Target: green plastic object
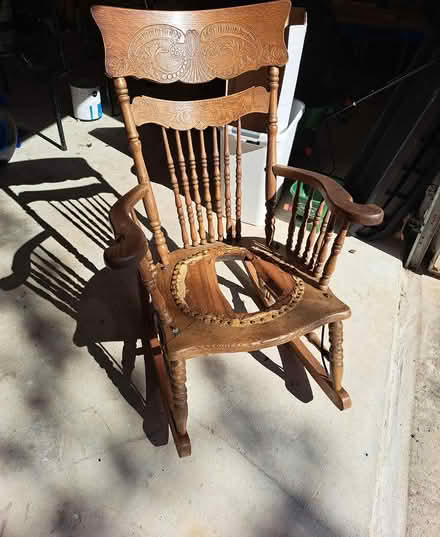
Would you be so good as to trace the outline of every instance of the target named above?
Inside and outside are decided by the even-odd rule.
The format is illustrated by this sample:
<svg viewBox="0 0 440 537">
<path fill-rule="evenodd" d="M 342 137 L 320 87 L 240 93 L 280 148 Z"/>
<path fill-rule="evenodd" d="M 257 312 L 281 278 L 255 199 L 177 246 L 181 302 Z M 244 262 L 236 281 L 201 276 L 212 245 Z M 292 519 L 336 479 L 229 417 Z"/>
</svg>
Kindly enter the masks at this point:
<svg viewBox="0 0 440 537">
<path fill-rule="evenodd" d="M 300 191 L 297 210 L 296 217 L 302 217 L 304 214 L 305 208 L 311 187 L 308 185 L 300 182 Z M 321 202 L 323 198 L 319 192 L 315 190 L 313 194 L 311 209 L 309 217 L 309 224 L 313 219 L 315 214 L 318 209 Z M 290 188 L 290 192 L 293 200 L 296 192 L 298 181 L 294 181 Z M 338 183 L 343 186 L 344 182 L 340 177 L 331 177 Z M 324 204 L 323 213 L 323 217 L 328 210 L 327 204 Z"/>
</svg>

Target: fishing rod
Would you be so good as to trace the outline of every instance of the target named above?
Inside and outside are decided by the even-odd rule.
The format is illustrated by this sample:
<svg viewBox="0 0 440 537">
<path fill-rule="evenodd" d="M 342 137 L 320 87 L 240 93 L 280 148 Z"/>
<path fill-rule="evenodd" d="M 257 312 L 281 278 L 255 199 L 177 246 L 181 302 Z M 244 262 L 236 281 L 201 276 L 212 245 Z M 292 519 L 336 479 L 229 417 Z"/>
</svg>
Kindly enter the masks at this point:
<svg viewBox="0 0 440 537">
<path fill-rule="evenodd" d="M 363 102 L 376 95 L 381 93 L 386 90 L 421 72 L 430 67 L 440 62 L 440 58 L 436 58 L 410 71 L 391 80 L 381 87 L 372 91 L 356 100 L 353 100 L 350 104 L 345 106 L 340 109 L 325 116 L 324 121 L 331 119 L 351 109 L 356 107 Z"/>
</svg>

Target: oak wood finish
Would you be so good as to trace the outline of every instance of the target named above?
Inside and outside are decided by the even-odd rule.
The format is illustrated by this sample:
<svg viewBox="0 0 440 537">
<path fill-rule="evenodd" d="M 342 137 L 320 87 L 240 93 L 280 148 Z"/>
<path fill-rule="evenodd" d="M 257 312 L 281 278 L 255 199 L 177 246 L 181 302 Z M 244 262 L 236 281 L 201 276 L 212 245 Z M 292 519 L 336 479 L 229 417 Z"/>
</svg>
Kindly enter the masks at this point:
<svg viewBox="0 0 440 537">
<path fill-rule="evenodd" d="M 197 173 L 196 168 L 196 160 L 193 147 L 192 136 L 191 131 L 187 130 L 188 155 L 189 165 L 191 176 L 191 182 L 194 194 L 194 200 L 196 205 L 197 221 L 198 219 L 200 241 L 202 245 L 206 243 L 206 235 L 204 223 L 202 207 L 200 195 L 199 190 L 199 182 Z"/>
<path fill-rule="evenodd" d="M 116 78 L 114 81 L 115 91 L 118 98 L 129 142 L 129 147 L 135 164 L 136 172 L 139 183 L 146 185 L 144 198 L 143 199 L 145 210 L 149 219 L 158 251 L 164 265 L 168 264 L 168 250 L 162 230 L 156 203 L 151 187 L 151 183 L 142 154 L 142 148 L 137 129 L 131 112 L 128 91 L 126 82 L 124 78 Z"/>
<path fill-rule="evenodd" d="M 223 220 L 223 213 L 221 191 L 220 159 L 219 154 L 217 134 L 217 128 L 212 126 L 213 144 L 212 152 L 213 160 L 213 179 L 215 190 L 216 209 L 217 217 L 217 225 L 218 241 L 223 241 L 224 237 Z"/>
<path fill-rule="evenodd" d="M 318 227 L 320 224 L 325 203 L 323 199 L 320 203 L 313 220 L 312 228 L 308 236 L 305 250 L 303 256 L 303 261 L 307 267 L 308 266 L 310 261 L 317 238 Z"/>
<path fill-rule="evenodd" d="M 287 51 L 284 41 L 284 30 L 289 16 L 290 4 L 289 0 L 280 0 L 261 4 L 224 9 L 196 11 L 160 11 L 125 9 L 106 6 L 92 6 L 92 15 L 101 31 L 104 40 L 106 73 L 112 78 L 131 76 L 148 79 L 161 83 L 171 83 L 179 80 L 188 83 L 203 83 L 215 78 L 230 79 L 244 72 L 253 71 L 263 66 L 284 65 L 287 61 Z"/>
<path fill-rule="evenodd" d="M 315 190 L 311 189 L 307 200 L 301 225 L 299 231 L 295 248 L 294 255 L 301 257 L 301 254 L 307 226 L 309 220 L 314 191 Z"/>
<path fill-rule="evenodd" d="M 241 119 L 238 119 L 237 126 L 236 151 L 236 212 L 235 233 L 235 237 L 236 241 L 240 241 L 241 237 L 241 211 L 242 189 L 242 160 L 241 137 Z"/>
<path fill-rule="evenodd" d="M 371 226 L 380 223 L 383 214 L 378 207 L 356 205 L 347 192 L 328 177 L 309 171 L 276 165 L 277 106 L 280 68 L 288 60 L 283 37 L 290 6 L 288 0 L 277 0 L 273 2 L 235 8 L 194 12 L 166 12 L 144 11 L 98 6 L 92 12 L 104 38 L 107 72 L 114 80 L 139 184 L 120 199 L 109 212 L 117 241 L 105 252 L 106 263 L 114 269 L 137 263 L 141 281 L 151 298 L 151 312 L 149 341 L 170 426 L 179 456 L 191 454 L 191 446 L 187 432 L 188 407 L 186 381 L 186 360 L 198 356 L 256 350 L 287 343 L 332 402 L 341 410 L 352 405 L 342 385 L 343 363 L 342 322 L 350 316 L 350 309 L 332 293 L 329 285 L 351 221 Z M 241 216 L 242 180 L 241 118 L 257 111 L 267 117 L 266 202 L 265 240 L 242 236 Z M 125 76 L 143 77 L 162 83 L 177 81 L 196 83 L 210 80 L 215 76 L 226 79 L 262 66 L 268 66 L 268 90 L 257 86 L 226 97 L 201 101 L 166 101 L 144 96 L 138 97 L 130 104 Z M 167 248 L 137 129 L 143 123 L 155 123 L 160 128 L 183 246 L 172 252 Z M 221 261 L 242 262 L 261 302 L 259 312 L 235 312 L 219 287 L 215 264 Z M 285 247 L 274 243 L 276 174 L 298 181 Z M 155 262 L 136 216 L 135 205 L 142 199 L 160 261 Z M 228 127 L 232 122 L 237 129 L 235 178 L 231 173 Z M 306 338 L 331 363 L 329 376 L 301 338 Z M 313 331 L 325 325 L 329 326 L 330 349 L 321 349 L 319 338 Z M 305 209 L 300 208 L 300 183 L 311 186 Z M 324 199 L 312 216 L 314 191 L 320 192 Z M 235 201 L 231 195 L 231 184 L 235 180 Z M 219 136 L 223 137 L 223 154 L 219 150 Z M 303 220 L 296 235 L 295 230 L 300 216 Z"/>
<path fill-rule="evenodd" d="M 225 204 L 226 224 L 226 228 L 227 240 L 231 241 L 233 238 L 233 225 L 231 207 L 231 187 L 230 183 L 231 179 L 230 174 L 230 157 L 229 148 L 228 127 L 225 125 L 223 128 L 223 135 L 224 149 L 223 153 L 224 159 L 224 172 L 225 194 Z"/>
<path fill-rule="evenodd" d="M 269 106 L 269 93 L 264 87 L 253 87 L 233 95 L 196 101 L 175 101 L 163 100 L 145 96 L 135 97 L 131 106 L 133 115 L 137 126 L 150 123 L 158 124 L 164 127 L 181 130 L 198 129 L 204 129 L 214 126 L 220 127 L 237 120 L 241 117 L 254 112 L 267 113 Z"/>
<path fill-rule="evenodd" d="M 276 162 L 276 146 L 277 124 L 277 109 L 279 81 L 279 68 L 275 66 L 269 67 L 269 80 L 270 96 L 268 122 L 268 126 L 267 130 L 268 134 L 267 157 L 266 162 L 266 186 L 265 190 L 266 196 L 266 217 L 265 221 L 266 243 L 269 247 L 272 242 L 275 230 L 275 222 L 274 215 L 276 188 L 276 178 L 274 172 L 273 167 Z"/>
<path fill-rule="evenodd" d="M 289 252 L 292 250 L 293 242 L 293 237 L 295 229 L 296 222 L 296 218 L 298 207 L 300 192 L 301 186 L 301 182 L 297 181 L 296 187 L 291 214 L 291 217 L 289 222 L 288 233 L 286 243 L 286 247 Z"/>
<path fill-rule="evenodd" d="M 172 187 L 174 195 L 176 208 L 180 225 L 183 244 L 185 248 L 189 247 L 189 240 L 186 227 L 184 212 L 180 197 L 179 185 L 175 171 L 175 167 L 174 162 L 170 148 L 169 144 L 168 135 L 165 129 L 162 126 L 162 132 L 166 156 L 169 170 L 170 180 Z"/>
<path fill-rule="evenodd" d="M 180 457 L 191 456 L 191 445 L 189 437 L 187 433 L 183 435 L 179 433 L 174 416 L 174 398 L 171 386 L 168 366 L 160 340 L 157 331 L 154 330 L 154 326 L 158 327 L 158 322 L 152 323 L 148 336 L 149 349 L 151 353 L 157 374 L 162 401 L 166 410 L 170 427 L 176 447 L 178 453 Z"/>
<path fill-rule="evenodd" d="M 210 183 L 207 162 L 207 155 L 205 147 L 205 140 L 204 133 L 201 129 L 200 134 L 200 152 L 201 150 L 200 158 L 202 170 L 202 178 L 204 197 L 205 204 L 207 213 L 209 242 L 211 243 L 215 241 L 215 236 L 213 216 L 212 204 L 209 185 Z"/>
<path fill-rule="evenodd" d="M 183 153 L 181 141 L 179 132 L 177 129 L 175 132 L 179 169 L 180 167 L 180 175 L 183 188 L 184 192 L 185 201 L 190 229 L 190 232 L 193 246 L 198 246 L 199 242 L 197 232 L 195 225 L 192 205 L 192 201 L 189 186 L 189 182 L 186 169 L 186 164 L 185 159 Z"/>
</svg>

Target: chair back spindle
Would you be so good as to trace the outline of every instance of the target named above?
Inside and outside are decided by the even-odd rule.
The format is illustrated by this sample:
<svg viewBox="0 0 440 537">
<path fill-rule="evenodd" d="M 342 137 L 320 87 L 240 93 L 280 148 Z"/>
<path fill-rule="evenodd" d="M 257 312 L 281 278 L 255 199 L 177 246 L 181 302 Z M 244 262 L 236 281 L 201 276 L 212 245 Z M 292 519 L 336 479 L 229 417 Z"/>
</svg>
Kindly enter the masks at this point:
<svg viewBox="0 0 440 537">
<path fill-rule="evenodd" d="M 299 203 L 300 192 L 302 185 L 301 181 L 296 181 L 296 189 L 293 202 L 289 224 L 287 237 L 286 244 L 286 248 L 287 252 L 291 252 L 293 244 L 293 238 L 295 230 L 297 214 Z"/>
<path fill-rule="evenodd" d="M 199 242 L 197 232 L 195 225 L 194 218 L 191 195 L 190 193 L 189 182 L 187 174 L 185 158 L 183 153 L 180 135 L 179 131 L 175 129 L 176 146 L 177 148 L 178 162 L 180 170 L 180 175 L 184 192 L 185 201 L 186 205 L 189 224 L 190 228 L 191 237 L 193 246 L 198 246 Z"/>
<path fill-rule="evenodd" d="M 339 231 L 333 243 L 332 250 L 330 255 L 325 265 L 323 274 L 321 278 L 319 283 L 321 290 L 326 291 L 328 287 L 330 279 L 334 272 L 336 267 L 337 259 L 342 249 L 348 230 L 349 226 L 349 222 L 346 218 L 340 217 L 341 222 L 340 226 Z"/>
<path fill-rule="evenodd" d="M 222 204 L 221 185 L 220 162 L 218 143 L 217 134 L 217 128 L 212 126 L 213 142 L 213 149 L 212 153 L 213 163 L 213 176 L 215 196 L 215 202 L 217 217 L 217 241 L 223 241 L 224 237 L 223 220 L 223 211 Z"/>
<path fill-rule="evenodd" d="M 336 217 L 333 213 L 330 216 L 329 222 L 326 230 L 316 263 L 314 270 L 314 277 L 321 277 L 324 266 L 328 258 L 330 246 L 333 236 Z"/>
<path fill-rule="evenodd" d="M 241 212 L 242 190 L 241 181 L 242 183 L 242 159 L 241 136 L 241 119 L 239 118 L 237 122 L 236 154 L 236 219 L 235 228 L 236 238 L 237 242 L 241 240 Z"/>
<path fill-rule="evenodd" d="M 294 253 L 295 256 L 301 257 L 301 253 L 308 222 L 309 220 L 311 210 L 311 206 L 313 198 L 314 190 L 310 189 L 309 195 L 306 204 L 303 216 L 301 225 L 299 230 L 295 248 Z"/>
<path fill-rule="evenodd" d="M 211 243 L 215 242 L 214 220 L 213 215 L 212 204 L 210 192 L 210 180 L 208 171 L 207 156 L 205 146 L 205 142 L 204 131 L 200 129 L 200 156 L 202 171 L 202 178 L 204 198 L 206 209 L 208 224 L 208 241 Z"/>
<path fill-rule="evenodd" d="M 199 190 L 199 181 L 196 168 L 196 160 L 193 147 L 192 136 L 191 131 L 187 129 L 188 157 L 189 165 L 191 177 L 191 182 L 193 189 L 194 199 L 196 206 L 196 210 L 199 228 L 200 241 L 202 245 L 206 244 L 206 235 L 204 223 L 202 207 L 200 195 Z"/>
<path fill-rule="evenodd" d="M 277 112 L 279 81 L 279 68 L 275 66 L 269 67 L 269 87 L 270 95 L 268 121 L 268 125 L 267 129 L 268 137 L 266 165 L 266 216 L 265 223 L 266 243 L 269 247 L 272 243 L 275 231 L 275 220 L 274 216 L 276 189 L 276 179 L 273 171 L 273 167 L 276 163 L 276 140 L 278 128 Z"/>
<path fill-rule="evenodd" d="M 223 128 L 223 147 L 224 169 L 225 198 L 226 227 L 226 232 L 227 240 L 231 241 L 233 237 L 233 225 L 231 207 L 231 192 L 230 161 L 229 146 L 228 127 L 226 124 Z"/>
<path fill-rule="evenodd" d="M 321 226 L 319 235 L 314 247 L 312 256 L 309 263 L 308 268 L 313 271 L 317 262 L 320 251 L 322 246 L 329 222 L 331 214 L 331 210 L 327 210 L 324 217 L 321 222 Z"/>
<path fill-rule="evenodd" d="M 319 205 L 318 209 L 316 210 L 311 229 L 307 239 L 306 246 L 303 256 L 303 262 L 307 267 L 312 255 L 313 248 L 317 239 L 317 234 L 319 225 L 321 220 L 323 210 L 325 203 L 323 199 Z"/>
<path fill-rule="evenodd" d="M 174 195 L 176 208 L 179 222 L 181 230 L 182 240 L 185 248 L 188 248 L 190 246 L 186 226 L 183 207 L 181 201 L 179 190 L 179 186 L 175 170 L 174 162 L 170 148 L 167 133 L 164 127 L 161 127 L 162 131 L 163 139 L 171 183 Z"/>
</svg>

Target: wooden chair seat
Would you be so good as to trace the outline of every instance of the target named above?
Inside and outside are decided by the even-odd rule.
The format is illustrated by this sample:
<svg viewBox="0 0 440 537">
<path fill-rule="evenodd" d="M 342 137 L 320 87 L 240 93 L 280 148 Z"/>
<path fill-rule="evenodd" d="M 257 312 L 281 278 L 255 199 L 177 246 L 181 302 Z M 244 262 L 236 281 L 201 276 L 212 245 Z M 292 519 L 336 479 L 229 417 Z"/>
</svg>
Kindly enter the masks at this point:
<svg viewBox="0 0 440 537">
<path fill-rule="evenodd" d="M 247 352 L 282 344 L 309 333 L 327 323 L 347 319 L 350 315 L 350 309 L 329 290 L 325 292 L 310 278 L 292 265 L 284 264 L 280 256 L 275 258 L 269 270 L 275 271 L 272 275 L 278 282 L 285 279 L 287 288 L 294 274 L 299 280 L 304 293 L 298 292 L 299 284 L 295 285 L 284 301 L 296 292 L 300 299 L 290 307 L 283 303 L 270 308 L 261 308 L 259 312 L 247 315 L 234 310 L 222 292 L 218 283 L 215 265 L 216 261 L 241 259 L 246 262 L 246 257 L 256 257 L 255 261 L 258 265 L 269 263 L 263 254 L 256 255 L 256 252 L 266 250 L 261 240 L 248 238 L 242 241 L 243 245 L 232 246 L 222 243 L 171 252 L 169 265 L 166 270 L 161 270 L 157 276 L 157 284 L 165 301 L 168 312 L 173 321 L 172 326 L 165 326 L 163 334 L 169 360 L 189 358 L 220 353 Z M 181 289 L 182 303 L 176 303 L 176 294 L 173 290 L 173 279 L 178 271 L 179 266 L 185 265 L 185 287 Z M 255 284 L 249 275 L 248 284 L 252 291 Z"/>
</svg>

